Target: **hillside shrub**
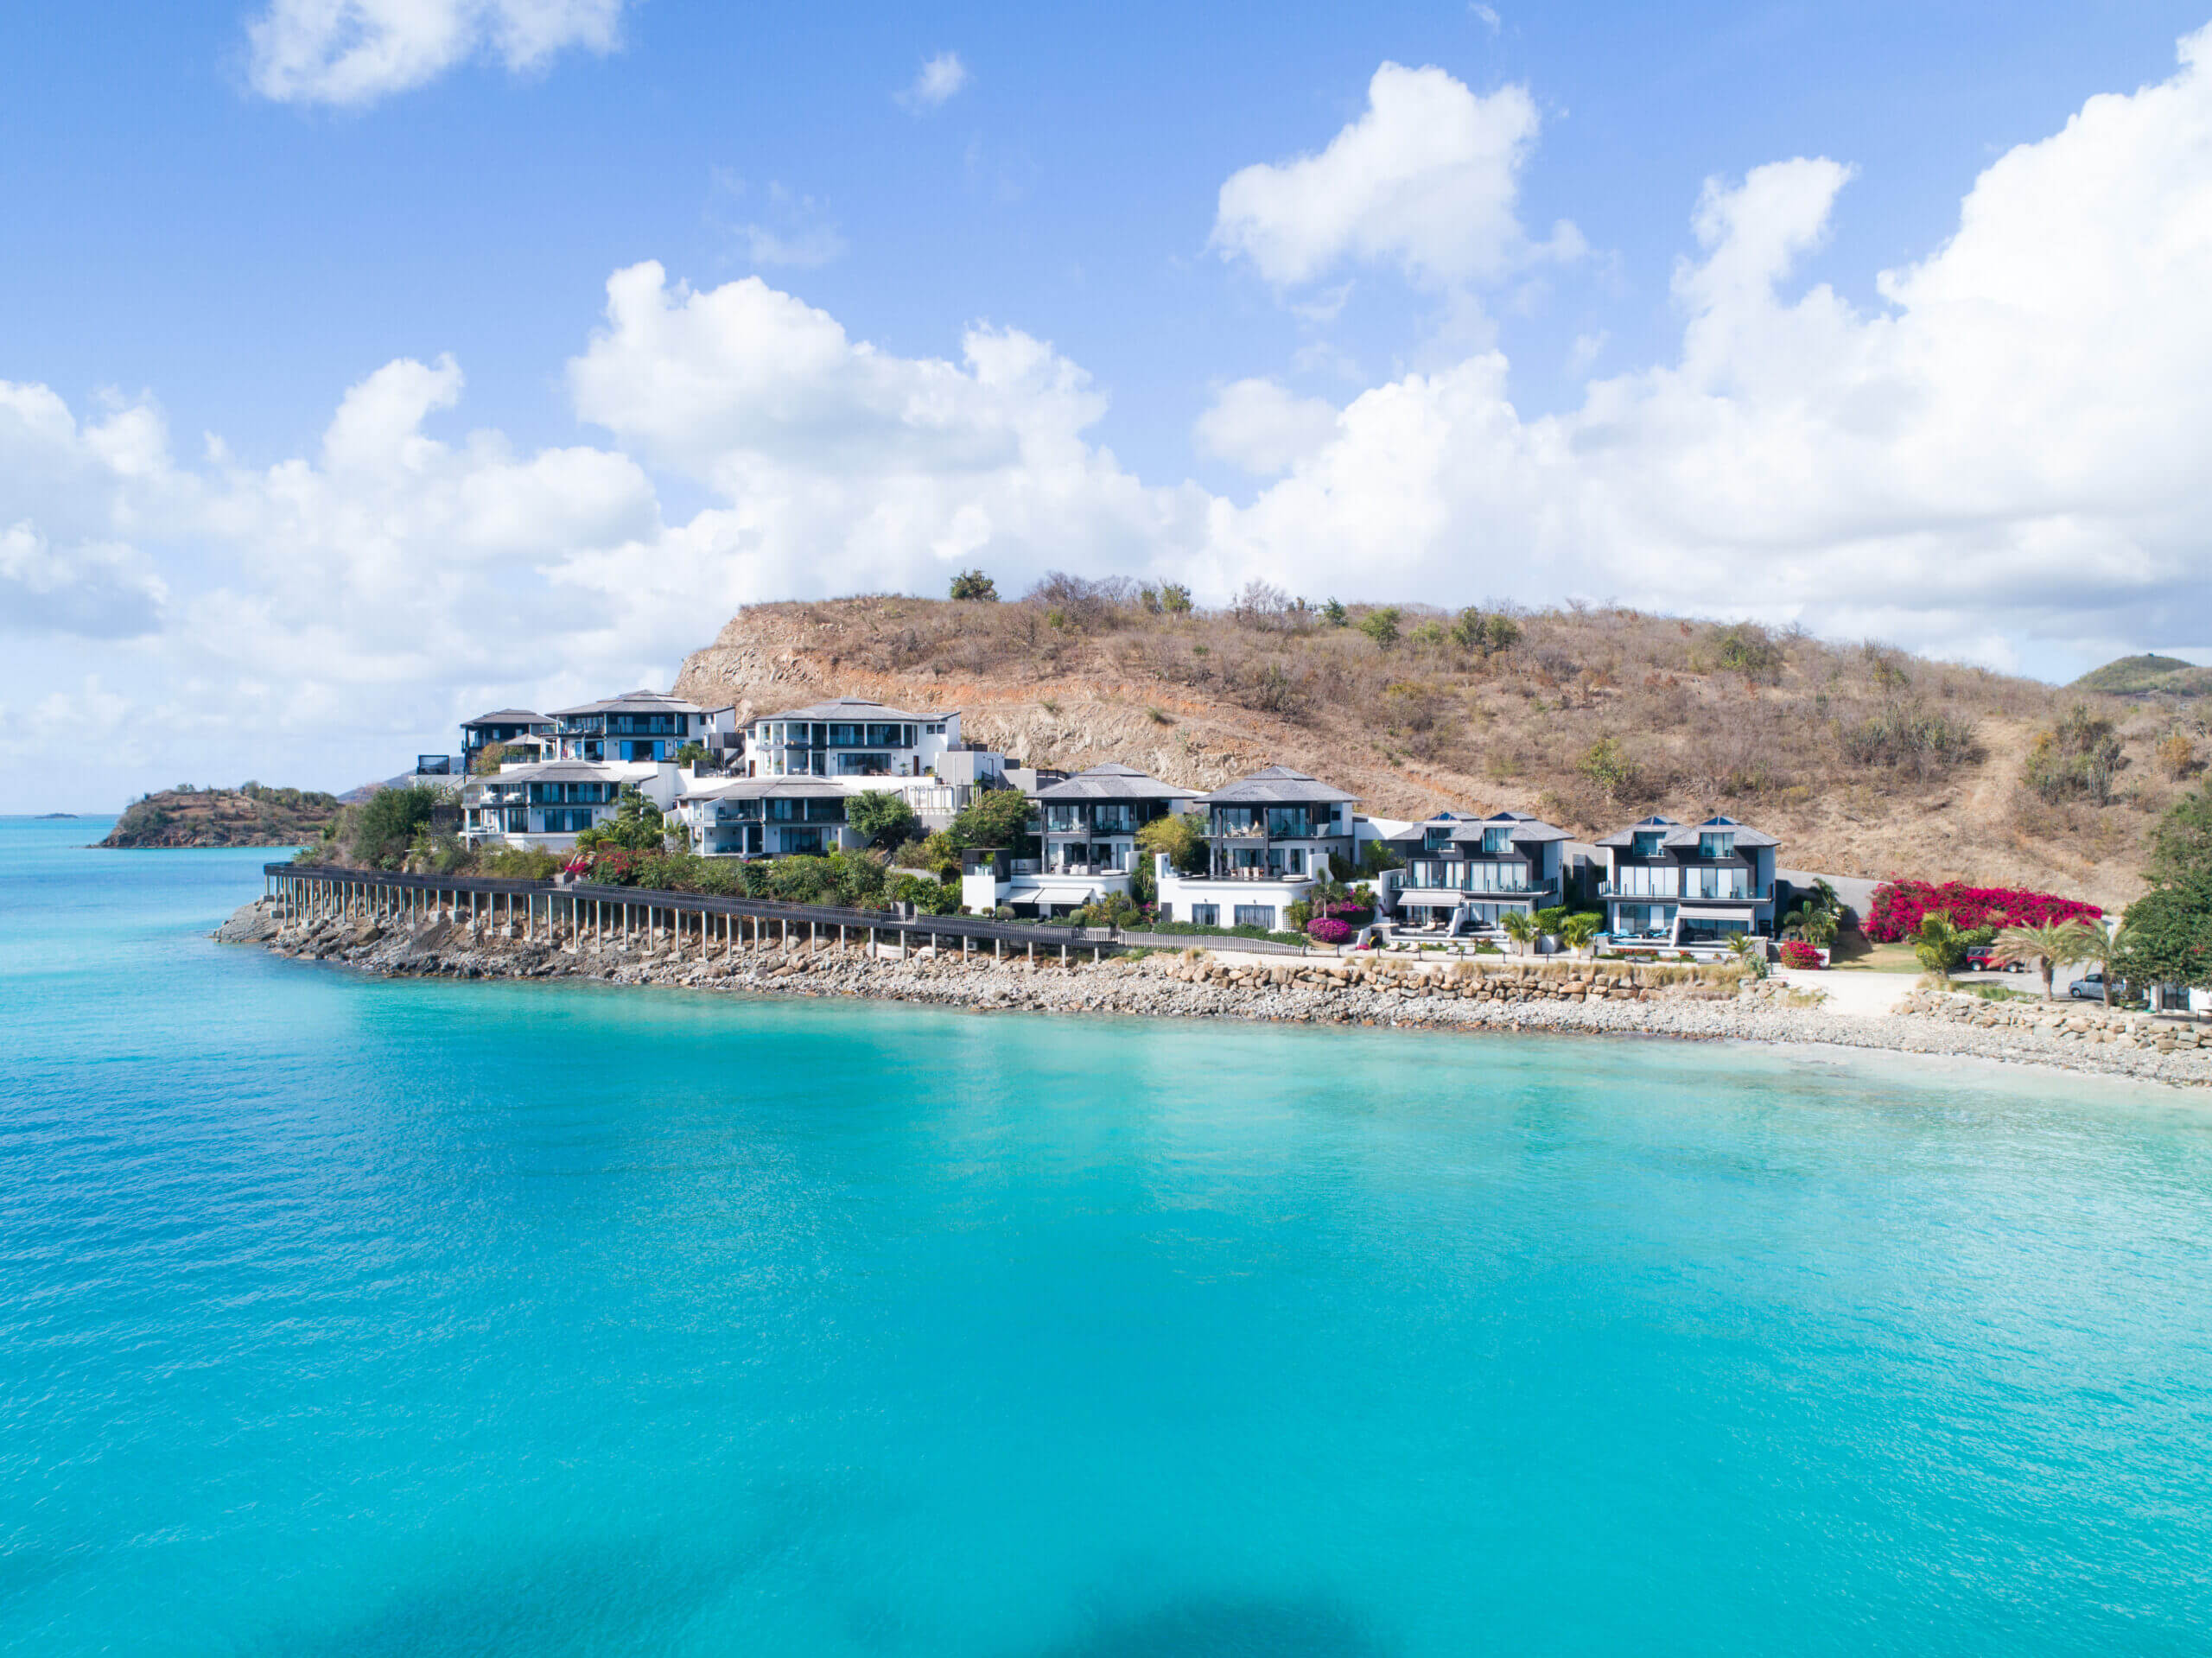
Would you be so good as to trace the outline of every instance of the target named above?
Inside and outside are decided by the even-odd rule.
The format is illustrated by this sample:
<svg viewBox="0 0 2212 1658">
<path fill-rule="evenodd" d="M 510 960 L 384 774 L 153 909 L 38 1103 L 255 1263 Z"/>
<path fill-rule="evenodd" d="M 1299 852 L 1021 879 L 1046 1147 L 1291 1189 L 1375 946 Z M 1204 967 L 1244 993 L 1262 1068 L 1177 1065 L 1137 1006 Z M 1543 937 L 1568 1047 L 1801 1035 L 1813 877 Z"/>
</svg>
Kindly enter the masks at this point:
<svg viewBox="0 0 2212 1658">
<path fill-rule="evenodd" d="M 1354 929 L 1347 923 L 1332 917 L 1319 917 L 1307 921 L 1305 931 L 1316 943 L 1329 946 L 1341 945 L 1352 938 Z"/>
<path fill-rule="evenodd" d="M 2022 889 L 1972 886 L 1961 882 L 1935 884 L 1922 880 L 1894 880 L 1876 887 L 1863 925 L 1867 938 L 1877 943 L 1896 943 L 1916 933 L 1926 914 L 1946 913 L 1961 930 L 2056 925 L 2069 921 L 2097 922 L 2104 913 L 2100 907 L 2078 899 Z"/>
<path fill-rule="evenodd" d="M 2113 721 L 2092 715 L 2085 705 L 2076 704 L 2057 721 L 2052 728 L 2036 734 L 2021 778 L 2025 786 L 2049 804 L 2078 797 L 2101 807 L 2113 800 L 2115 778 L 2126 764 Z"/>
</svg>

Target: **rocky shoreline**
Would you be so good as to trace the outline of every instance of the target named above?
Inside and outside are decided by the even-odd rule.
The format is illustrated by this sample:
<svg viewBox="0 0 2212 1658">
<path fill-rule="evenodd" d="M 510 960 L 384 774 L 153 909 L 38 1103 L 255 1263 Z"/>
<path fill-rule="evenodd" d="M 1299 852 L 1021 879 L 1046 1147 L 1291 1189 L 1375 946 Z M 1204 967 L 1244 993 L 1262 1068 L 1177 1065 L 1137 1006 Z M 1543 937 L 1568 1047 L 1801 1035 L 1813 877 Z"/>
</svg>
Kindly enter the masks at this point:
<svg viewBox="0 0 2212 1658">
<path fill-rule="evenodd" d="M 2195 1031 L 2093 1009 L 1980 1002 L 1961 996 L 1906 993 L 1893 1013 L 1869 1017 L 1837 1014 L 1781 980 L 1739 981 L 1731 970 L 1630 967 L 1604 962 L 1420 965 L 1395 959 L 1240 958 L 1200 950 L 1069 963 L 916 950 L 905 956 L 829 941 L 728 949 L 716 940 L 702 961 L 694 935 L 680 951 L 660 939 L 599 944 L 571 936 L 521 937 L 503 927 L 439 918 L 409 926 L 354 919 L 286 920 L 267 899 L 241 907 L 214 937 L 390 975 L 577 980 L 736 993 L 861 997 L 974 1009 L 1379 1026 L 1485 1032 L 1642 1034 L 1691 1039 L 1817 1045 L 2052 1065 L 2079 1071 L 2188 1085 L 2212 1084 L 2212 1045 L 2198 1046 Z"/>
</svg>

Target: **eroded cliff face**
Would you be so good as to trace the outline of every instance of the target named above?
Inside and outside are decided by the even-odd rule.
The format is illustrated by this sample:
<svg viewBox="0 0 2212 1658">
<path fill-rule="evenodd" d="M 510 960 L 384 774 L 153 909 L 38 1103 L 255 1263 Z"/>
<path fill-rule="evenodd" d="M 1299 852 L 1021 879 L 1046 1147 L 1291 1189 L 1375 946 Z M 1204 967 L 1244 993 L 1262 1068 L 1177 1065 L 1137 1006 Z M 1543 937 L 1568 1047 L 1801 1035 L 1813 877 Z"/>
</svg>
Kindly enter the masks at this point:
<svg viewBox="0 0 2212 1658">
<path fill-rule="evenodd" d="M 1401 816 L 1433 810 L 1454 797 L 1420 780 L 1407 778 L 1287 721 L 1192 698 L 1186 689 L 1131 672 L 1108 651 L 1066 649 L 1046 674 L 974 673 L 940 662 L 890 672 L 873 664 L 866 650 L 879 632 L 864 617 L 820 606 L 747 609 L 725 626 L 713 644 L 685 659 L 674 694 L 710 706 L 735 703 L 741 720 L 836 696 L 864 696 L 919 711 L 958 709 L 964 735 L 1024 764 L 1075 771 L 1114 759 L 1180 786 L 1206 790 L 1269 764 L 1287 764 L 1336 780 L 1357 776 L 1372 810 Z"/>
<path fill-rule="evenodd" d="M 1478 658 L 1422 639 L 1411 613 L 1403 641 L 1378 648 L 1356 627 L 1286 632 L 1214 614 L 1173 618 L 1123 613 L 1100 624 L 1039 603 L 970 604 L 880 596 L 749 607 L 683 664 L 676 693 L 751 716 L 847 695 L 920 710 L 960 709 L 964 734 L 1024 763 L 1075 771 L 1110 759 L 1201 791 L 1272 763 L 1306 771 L 1349 790 L 1378 817 L 1525 810 L 1590 838 L 1655 810 L 1688 822 L 1719 811 L 1782 836 L 1784 867 L 1873 880 L 1899 874 L 2034 886 L 2120 907 L 2140 893 L 2145 835 L 2176 787 L 2155 769 L 2149 717 L 2111 703 L 2129 746 L 2132 794 L 2103 811 L 2037 812 L 2019 787 L 2030 743 L 2078 693 L 1889 651 L 1790 637 L 1772 642 L 1777 666 L 1763 678 L 1728 671 L 1703 658 L 1718 626 L 1613 611 L 1524 616 L 1519 645 Z M 1838 749 L 1841 723 L 1902 697 L 1955 715 L 1976 733 L 1977 758 L 1929 775 L 1859 765 Z M 1591 762 L 1594 745 L 1610 742 L 1641 781 L 1618 785 Z"/>
</svg>

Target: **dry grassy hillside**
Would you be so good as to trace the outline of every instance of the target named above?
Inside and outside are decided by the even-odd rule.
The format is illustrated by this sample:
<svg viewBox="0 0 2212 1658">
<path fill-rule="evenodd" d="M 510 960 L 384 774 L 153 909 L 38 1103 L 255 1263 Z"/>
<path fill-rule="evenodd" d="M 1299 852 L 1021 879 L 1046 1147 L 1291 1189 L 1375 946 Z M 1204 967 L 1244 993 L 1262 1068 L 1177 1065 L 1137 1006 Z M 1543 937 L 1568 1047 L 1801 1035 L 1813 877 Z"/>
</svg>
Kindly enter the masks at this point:
<svg viewBox="0 0 2212 1658">
<path fill-rule="evenodd" d="M 1393 638 L 1372 607 L 1351 607 L 1341 623 L 1262 589 L 1229 612 L 1173 613 L 1149 589 L 1058 577 L 1021 602 L 958 602 L 879 596 L 751 607 L 686 662 L 675 689 L 691 699 L 766 713 L 836 695 L 865 695 L 913 708 L 962 709 L 964 734 L 1030 763 L 1073 769 L 1115 758 L 1185 786 L 1209 786 L 1268 763 L 1286 762 L 1343 785 L 1382 816 L 1518 807 L 1590 835 L 1656 809 L 1687 820 L 1721 810 L 1783 836 L 1785 866 L 1874 878 L 1893 873 L 2037 885 L 2115 905 L 2136 895 L 2146 829 L 2195 772 L 2204 744 L 2200 717 L 1859 645 L 1616 610 L 1568 610 L 1492 618 L 1402 607 Z"/>
<path fill-rule="evenodd" d="M 130 804 L 99 846 L 110 848 L 178 848 L 247 846 L 296 846 L 314 838 L 338 812 L 339 802 L 330 794 L 248 784 L 236 790 L 186 787 L 150 794 Z"/>
</svg>

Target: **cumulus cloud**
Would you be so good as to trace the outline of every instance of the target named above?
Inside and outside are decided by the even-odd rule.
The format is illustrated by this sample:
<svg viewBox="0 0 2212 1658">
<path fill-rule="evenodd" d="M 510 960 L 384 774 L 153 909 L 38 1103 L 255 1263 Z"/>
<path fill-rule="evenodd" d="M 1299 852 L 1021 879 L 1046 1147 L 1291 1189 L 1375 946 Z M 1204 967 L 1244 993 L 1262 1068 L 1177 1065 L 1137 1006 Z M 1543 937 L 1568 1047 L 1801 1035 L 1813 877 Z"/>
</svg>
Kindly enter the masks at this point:
<svg viewBox="0 0 2212 1658">
<path fill-rule="evenodd" d="M 1701 254 L 1681 264 L 1673 286 L 1685 320 L 1677 361 L 1593 384 L 1580 410 L 1524 422 L 1509 400 L 1506 361 L 1494 352 L 1369 391 L 1343 412 L 1338 438 L 1219 526 L 1225 568 L 1319 585 L 1351 558 L 1411 592 L 1580 593 L 1682 610 L 1752 613 L 1999 657 L 2029 640 L 2200 642 L 2212 634 L 2206 599 L 2212 475 L 2202 464 L 2212 417 L 2212 105 L 2202 34 L 2183 42 L 2181 73 L 2137 94 L 2094 98 L 2058 135 L 2010 151 L 1975 181 L 1953 238 L 1920 264 L 1881 277 L 1887 309 L 1862 314 L 1822 283 L 1790 300 L 1781 288 L 1824 235 L 1850 169 L 1823 158 L 1783 161 L 1707 187 L 1692 217 Z"/>
<path fill-rule="evenodd" d="M 540 69 L 562 50 L 578 47 L 603 55 L 615 49 L 623 0 L 272 0 L 267 10 L 248 26 L 251 85 L 260 95 L 281 102 L 359 106 L 422 86 L 472 57 L 493 55 L 518 74 Z"/>
<path fill-rule="evenodd" d="M 1223 387 L 1194 426 L 1194 438 L 1201 452 L 1258 475 L 1276 475 L 1323 447 L 1336 432 L 1338 410 L 1322 399 L 1299 397 L 1272 380 L 1246 378 Z"/>
<path fill-rule="evenodd" d="M 1849 168 L 1817 156 L 1771 162 L 1684 200 L 1688 253 L 1672 277 L 1681 343 L 1666 361 L 1592 382 L 1580 407 L 1532 419 L 1515 407 L 1505 356 L 1491 347 L 1371 386 L 1339 410 L 1260 378 L 1223 387 L 1193 434 L 1202 449 L 1270 479 L 1245 499 L 1143 481 L 1096 440 L 1106 396 L 1079 365 L 1020 328 L 976 324 L 946 358 L 888 353 L 758 276 L 695 290 L 646 263 L 610 277 L 604 315 L 567 368 L 575 410 L 603 440 L 521 452 L 497 432 L 461 430 L 467 384 L 454 359 L 394 360 L 346 389 L 312 452 L 264 467 L 177 460 L 153 401 L 110 397 L 81 415 L 46 386 L 0 384 L 0 613 L 11 633 L 0 690 L 17 804 L 76 767 L 86 790 L 115 786 L 109 758 L 158 731 L 134 785 L 256 775 L 341 784 L 378 774 L 486 705 L 556 702 L 670 677 L 677 658 L 746 601 L 877 588 L 937 593 L 950 570 L 981 562 L 1013 589 L 1048 567 L 1175 577 L 1219 600 L 1255 575 L 1310 594 L 1341 589 L 1347 569 L 1376 596 L 1614 599 L 1688 613 L 1760 616 L 2002 661 L 2077 667 L 2119 648 L 2212 643 L 2212 85 L 2200 35 L 2164 83 L 2091 101 L 2057 134 L 2006 153 L 1974 181 L 1948 242 L 1882 278 L 1871 308 L 1800 274 L 1848 196 Z M 26 748 L 21 722 L 53 698 L 57 716 L 118 734 L 96 762 L 74 739 Z M 666 520 L 656 473 L 708 503 L 681 523 Z"/>
<path fill-rule="evenodd" d="M 142 636 L 155 630 L 167 598 L 166 586 L 136 550 L 124 544 L 91 543 L 58 549 L 32 524 L 23 521 L 0 531 L 0 628 L 16 633 L 66 633 L 94 639 L 121 639 Z"/>
<path fill-rule="evenodd" d="M 897 95 L 897 102 L 912 112 L 922 113 L 940 107 L 965 87 L 970 77 L 969 70 L 957 52 L 947 50 L 925 60 L 912 82 Z"/>
<path fill-rule="evenodd" d="M 1247 259 L 1268 283 L 1287 287 L 1316 280 L 1349 260 L 1396 264 L 1414 282 L 1439 287 L 1496 278 L 1531 252 L 1516 215 L 1518 172 L 1540 130 L 1537 111 L 1527 88 L 1515 86 L 1480 97 L 1440 67 L 1408 68 L 1386 61 L 1370 81 L 1368 108 L 1319 151 L 1284 162 L 1253 164 L 1236 173 L 1221 186 L 1211 245 L 1225 257 Z M 1581 243 L 1571 226 L 1561 226 L 1554 241 L 1560 252 L 1579 251 Z"/>
</svg>

